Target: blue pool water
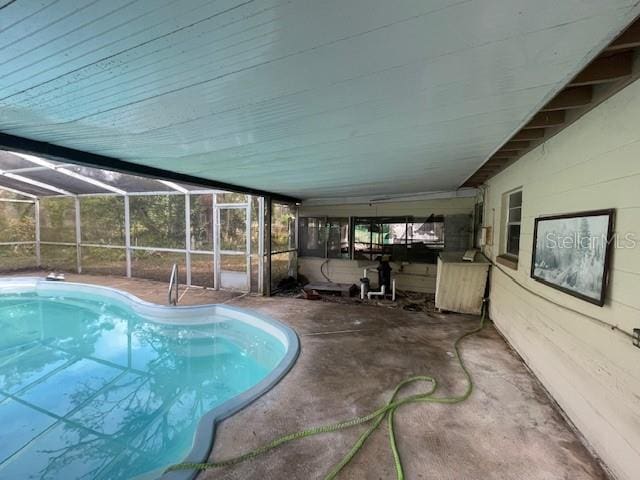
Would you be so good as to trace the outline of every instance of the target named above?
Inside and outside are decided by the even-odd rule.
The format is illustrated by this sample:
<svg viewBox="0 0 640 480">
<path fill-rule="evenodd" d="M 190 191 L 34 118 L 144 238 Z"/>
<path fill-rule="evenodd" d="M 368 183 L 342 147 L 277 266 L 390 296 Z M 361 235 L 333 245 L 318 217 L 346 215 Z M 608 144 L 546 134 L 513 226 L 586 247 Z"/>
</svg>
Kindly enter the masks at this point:
<svg viewBox="0 0 640 480">
<path fill-rule="evenodd" d="M 195 445 L 194 440 L 200 424 L 199 439 L 213 436 L 213 417 L 206 423 L 202 418 L 224 405 L 228 415 L 275 382 L 274 372 L 281 376 L 294 358 L 291 332 L 276 322 L 253 317 L 244 311 L 222 307 L 172 309 L 148 304 L 94 287 L 47 284 L 43 281 L 5 288 L 0 280 L 0 459 L 0 478 L 120 479 L 129 478 L 157 478 L 167 466 L 182 461 L 189 453 L 206 457 L 210 445 Z"/>
</svg>

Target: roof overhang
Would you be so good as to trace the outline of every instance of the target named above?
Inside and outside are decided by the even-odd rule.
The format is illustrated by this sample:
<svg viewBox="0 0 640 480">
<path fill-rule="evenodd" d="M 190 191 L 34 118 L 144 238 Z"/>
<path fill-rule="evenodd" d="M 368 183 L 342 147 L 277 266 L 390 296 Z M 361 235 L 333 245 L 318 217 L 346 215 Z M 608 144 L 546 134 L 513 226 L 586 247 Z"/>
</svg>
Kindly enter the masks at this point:
<svg viewBox="0 0 640 480">
<path fill-rule="evenodd" d="M 177 182 L 197 185 L 208 188 L 268 197 L 274 200 L 290 203 L 300 203 L 299 199 L 282 194 L 244 187 L 190 175 L 126 161 L 115 158 L 74 149 L 53 144 L 0 133 L 0 149 L 10 150 L 15 152 L 42 157 L 57 161 L 93 167 L 170 182 Z"/>
</svg>

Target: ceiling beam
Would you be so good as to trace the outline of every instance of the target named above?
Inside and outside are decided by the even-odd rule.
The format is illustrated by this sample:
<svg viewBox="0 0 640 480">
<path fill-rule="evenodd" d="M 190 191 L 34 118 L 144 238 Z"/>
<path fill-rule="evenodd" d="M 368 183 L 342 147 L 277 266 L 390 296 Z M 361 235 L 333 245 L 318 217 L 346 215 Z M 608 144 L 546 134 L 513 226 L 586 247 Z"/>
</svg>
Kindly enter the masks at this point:
<svg viewBox="0 0 640 480">
<path fill-rule="evenodd" d="M 477 187 L 532 149 L 560 131 L 600 103 L 640 76 L 640 67 L 634 69 L 634 58 L 640 55 L 640 17 L 621 34 L 578 74 L 537 113 L 533 116 L 529 122 L 516 133 L 471 176 L 463 183 L 461 187 Z M 530 142 L 523 149 L 519 142 Z"/>
<path fill-rule="evenodd" d="M 17 173 L 19 174 L 31 172 L 39 172 L 47 170 L 47 167 L 39 166 L 41 165 L 38 165 L 30 167 L 13 168 L 5 170 L 6 172 L 13 173 Z M 60 164 L 60 166 L 70 166 L 67 164 Z M 15 152 L 12 153 L 15 154 Z"/>
<path fill-rule="evenodd" d="M 570 82 L 569 87 L 575 86 L 601 84 L 618 80 L 631 75 L 633 64 L 633 52 L 628 51 L 598 57 L 588 65 Z"/>
<path fill-rule="evenodd" d="M 504 144 L 501 150 L 520 150 L 526 148 L 530 145 L 530 141 L 515 140 L 511 140 Z"/>
<path fill-rule="evenodd" d="M 521 130 L 512 137 L 512 140 L 534 140 L 544 138 L 545 134 L 545 128 L 532 128 L 525 130 Z"/>
<path fill-rule="evenodd" d="M 501 158 L 507 157 L 512 158 L 518 156 L 519 156 L 520 149 L 506 149 L 502 148 L 495 153 L 499 156 L 502 155 L 504 156 Z"/>
<path fill-rule="evenodd" d="M 35 199 L 39 198 L 35 195 L 15 189 L 1 185 L 0 186 L 0 190 L 3 190 L 19 195 L 34 199 Z"/>
<path fill-rule="evenodd" d="M 495 157 L 491 157 L 491 159 L 486 162 L 486 165 L 492 166 L 503 165 L 509 162 L 513 157 L 497 157 L 493 156 Z"/>
<path fill-rule="evenodd" d="M 574 87 L 567 88 L 558 93 L 555 97 L 542 108 L 542 111 L 551 111 L 578 108 L 588 105 L 593 100 L 593 86 L 589 85 Z"/>
<path fill-rule="evenodd" d="M 515 153 L 511 152 L 504 152 L 498 151 L 491 156 L 489 161 L 508 161 L 516 157 L 517 156 Z"/>
<path fill-rule="evenodd" d="M 74 194 L 68 191 L 49 184 L 25 177 L 21 175 L 11 173 L 0 170 L 0 176 L 4 176 L 11 179 L 27 184 L 35 186 L 40 188 L 58 193 L 62 195 L 66 195 L 73 196 Z"/>
<path fill-rule="evenodd" d="M 123 190 L 119 189 L 110 185 L 95 179 L 91 178 L 68 169 L 62 165 L 57 165 L 49 161 L 40 158 L 33 155 L 15 152 L 8 152 L 35 164 L 78 180 L 98 187 L 104 190 L 123 195 L 127 193 Z"/>
<path fill-rule="evenodd" d="M 195 185 L 216 189 L 259 196 L 270 197 L 274 200 L 290 203 L 300 203 L 299 199 L 286 195 L 227 183 L 149 166 L 134 163 L 112 157 L 91 153 L 46 142 L 39 141 L 0 132 L 0 148 L 38 156 L 42 156 L 56 160 L 60 160 L 76 164 L 115 171 L 122 173 Z"/>
<path fill-rule="evenodd" d="M 522 128 L 524 129 L 534 129 L 548 127 L 558 126 L 563 124 L 565 120 L 565 112 L 562 110 L 555 110 L 557 111 L 544 112 L 540 112 L 534 115 L 532 119 Z"/>
<path fill-rule="evenodd" d="M 499 166 L 487 166 L 483 167 L 483 169 L 482 174 L 478 174 L 478 176 L 480 176 L 500 171 L 505 166 L 503 165 Z"/>
<path fill-rule="evenodd" d="M 609 52 L 622 50 L 627 49 L 635 48 L 640 46 L 640 19 L 638 19 L 630 26 L 618 37 L 609 45 L 605 51 Z"/>
<path fill-rule="evenodd" d="M 189 190 L 179 185 L 174 182 L 163 180 L 156 180 L 160 183 L 179 192 L 184 194 L 189 193 Z"/>
</svg>

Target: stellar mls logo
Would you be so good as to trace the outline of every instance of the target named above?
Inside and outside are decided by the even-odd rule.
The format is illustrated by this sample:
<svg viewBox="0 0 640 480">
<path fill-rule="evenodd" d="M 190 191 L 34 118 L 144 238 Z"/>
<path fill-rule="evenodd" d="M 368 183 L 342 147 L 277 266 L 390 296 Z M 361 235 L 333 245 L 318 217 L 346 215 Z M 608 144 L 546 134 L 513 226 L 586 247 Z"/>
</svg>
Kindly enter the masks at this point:
<svg viewBox="0 0 640 480">
<path fill-rule="evenodd" d="M 616 249 L 633 249 L 640 245 L 636 232 L 628 232 L 622 235 L 614 234 L 609 241 L 604 235 L 586 235 L 580 232 L 564 235 L 550 232 L 545 235 L 544 244 L 545 248 L 555 249 L 590 250 L 596 249 L 610 244 Z"/>
</svg>

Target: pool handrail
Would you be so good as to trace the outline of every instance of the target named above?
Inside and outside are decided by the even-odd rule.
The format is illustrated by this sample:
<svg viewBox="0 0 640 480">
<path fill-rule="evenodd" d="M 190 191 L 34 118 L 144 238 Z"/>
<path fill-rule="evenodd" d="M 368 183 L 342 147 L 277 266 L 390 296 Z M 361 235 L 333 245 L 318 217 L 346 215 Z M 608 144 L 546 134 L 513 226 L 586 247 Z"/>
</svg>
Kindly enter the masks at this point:
<svg viewBox="0 0 640 480">
<path fill-rule="evenodd" d="M 170 305 L 177 306 L 179 299 L 179 294 L 178 271 L 178 267 L 177 263 L 174 263 L 172 269 L 169 282 L 168 295 L 168 304 Z M 172 293 L 175 285 L 175 298 L 172 298 Z"/>
</svg>

